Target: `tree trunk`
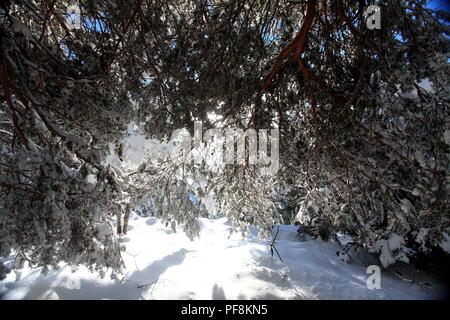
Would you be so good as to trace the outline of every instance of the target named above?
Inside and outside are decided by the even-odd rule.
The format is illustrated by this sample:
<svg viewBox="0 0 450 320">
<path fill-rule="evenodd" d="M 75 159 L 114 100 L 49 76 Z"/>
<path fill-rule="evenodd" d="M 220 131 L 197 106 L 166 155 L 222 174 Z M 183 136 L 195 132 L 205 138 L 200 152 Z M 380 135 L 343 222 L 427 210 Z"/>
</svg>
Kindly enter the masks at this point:
<svg viewBox="0 0 450 320">
<path fill-rule="evenodd" d="M 121 217 L 121 210 L 120 205 L 118 205 L 118 209 L 116 214 L 117 220 L 117 234 L 119 234 L 119 236 L 122 232 Z"/>
<path fill-rule="evenodd" d="M 126 234 L 127 232 L 128 223 L 131 209 L 131 204 L 129 203 L 127 203 L 125 213 L 124 218 L 123 233 Z"/>
</svg>

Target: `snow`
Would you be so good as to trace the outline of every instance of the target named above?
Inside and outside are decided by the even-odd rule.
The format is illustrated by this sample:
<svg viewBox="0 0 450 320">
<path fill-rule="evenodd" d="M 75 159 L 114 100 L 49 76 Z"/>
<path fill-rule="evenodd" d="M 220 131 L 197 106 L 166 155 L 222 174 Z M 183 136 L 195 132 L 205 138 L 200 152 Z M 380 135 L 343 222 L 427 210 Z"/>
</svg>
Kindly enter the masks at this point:
<svg viewBox="0 0 450 320">
<path fill-rule="evenodd" d="M 450 253 L 450 237 L 447 232 L 446 234 L 445 232 L 444 237 L 445 239 L 442 241 L 440 245 L 443 250 L 448 253 Z"/>
<path fill-rule="evenodd" d="M 450 130 L 445 130 L 444 135 L 444 142 L 448 145 L 450 146 Z"/>
<path fill-rule="evenodd" d="M 44 275 L 40 273 L 41 269 L 24 268 L 19 281 L 13 272 L 0 284 L 0 298 L 5 299 L 430 299 L 438 297 L 438 287 L 433 284 L 432 289 L 425 291 L 421 286 L 381 273 L 381 289 L 368 289 L 366 285 L 367 278 L 366 267 L 357 263 L 344 263 L 335 253 L 341 249 L 338 245 L 315 240 L 300 241 L 297 235 L 297 227 L 281 225 L 278 239 L 275 244 L 283 260 L 270 254 L 269 241 L 258 241 L 256 235 L 256 230 L 252 228 L 250 235 L 244 237 L 239 233 L 231 233 L 231 227 L 225 218 L 215 219 L 200 218 L 201 233 L 199 238 L 191 241 L 181 230 L 175 233 L 154 217 L 140 217 L 132 213 L 128 234 L 120 239 L 124 247 L 123 255 L 125 262 L 124 273 L 116 283 L 107 276 L 101 280 L 97 274 L 90 273 L 85 267 L 63 266 Z"/>
</svg>

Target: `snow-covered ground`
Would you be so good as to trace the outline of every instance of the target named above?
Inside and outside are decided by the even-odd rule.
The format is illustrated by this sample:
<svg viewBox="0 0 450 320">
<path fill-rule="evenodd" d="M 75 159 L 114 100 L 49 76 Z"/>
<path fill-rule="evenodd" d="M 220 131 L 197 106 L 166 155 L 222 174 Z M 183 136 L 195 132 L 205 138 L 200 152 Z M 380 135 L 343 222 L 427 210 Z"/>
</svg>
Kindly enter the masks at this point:
<svg viewBox="0 0 450 320">
<path fill-rule="evenodd" d="M 234 233 L 230 235 L 230 227 L 225 219 L 200 219 L 201 233 L 199 240 L 190 241 L 181 230 L 175 233 L 154 218 L 131 217 L 128 235 L 121 239 L 126 248 L 123 254 L 126 266 L 125 272 L 119 284 L 108 278 L 101 279 L 82 266 L 75 270 L 64 266 L 45 275 L 40 274 L 41 269 L 24 269 L 18 282 L 13 272 L 0 285 L 0 299 L 7 299 L 430 299 L 439 297 L 439 286 L 435 284 L 428 288 L 383 274 L 381 278 L 381 289 L 368 289 L 366 285 L 367 274 L 364 266 L 355 262 L 349 264 L 340 260 L 336 255 L 339 245 L 317 241 L 300 241 L 296 235 L 296 226 L 281 226 L 276 246 L 283 260 L 281 262 L 275 253 L 272 258 L 267 242 L 257 240 L 254 233 L 244 238 L 240 234 Z"/>
</svg>

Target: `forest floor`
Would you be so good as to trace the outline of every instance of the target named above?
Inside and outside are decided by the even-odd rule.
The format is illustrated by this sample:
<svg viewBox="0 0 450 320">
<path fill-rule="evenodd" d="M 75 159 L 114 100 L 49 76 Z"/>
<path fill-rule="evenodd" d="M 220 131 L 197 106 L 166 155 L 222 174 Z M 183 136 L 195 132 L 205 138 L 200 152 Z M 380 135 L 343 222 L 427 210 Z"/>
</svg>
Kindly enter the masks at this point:
<svg viewBox="0 0 450 320">
<path fill-rule="evenodd" d="M 182 230 L 174 232 L 154 217 L 143 218 L 135 215 L 130 218 L 129 233 L 121 238 L 124 248 L 123 256 L 126 267 L 120 283 L 113 281 L 107 275 L 103 280 L 83 267 L 74 268 L 63 266 L 43 276 L 40 269 L 25 268 L 16 282 L 16 273 L 10 273 L 6 279 L 0 283 L 0 299 L 7 299 L 428 299 L 439 298 L 443 288 L 426 275 L 417 276 L 413 279 L 402 279 L 391 273 L 381 272 L 381 289 L 368 289 L 366 267 L 360 260 L 355 259 L 347 263 L 337 257 L 336 252 L 340 250 L 339 245 L 318 240 L 301 241 L 297 236 L 296 226 L 280 225 L 276 246 L 283 261 L 275 254 L 271 255 L 269 241 L 261 241 L 256 238 L 256 230 L 252 229 L 250 235 L 244 237 L 239 233 L 230 233 L 231 228 L 225 219 L 200 219 L 201 231 L 200 238 L 190 241 Z"/>
</svg>

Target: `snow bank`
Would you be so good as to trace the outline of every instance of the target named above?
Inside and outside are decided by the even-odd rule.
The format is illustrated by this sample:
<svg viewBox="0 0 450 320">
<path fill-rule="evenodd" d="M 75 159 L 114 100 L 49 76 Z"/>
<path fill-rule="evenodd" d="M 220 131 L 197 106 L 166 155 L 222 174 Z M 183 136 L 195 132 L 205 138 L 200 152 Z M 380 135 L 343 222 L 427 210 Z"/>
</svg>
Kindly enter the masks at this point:
<svg viewBox="0 0 450 320">
<path fill-rule="evenodd" d="M 369 290 L 366 285 L 366 269 L 363 265 L 345 263 L 336 256 L 338 245 L 317 241 L 299 241 L 295 226 L 280 226 L 279 236 L 276 246 L 283 260 L 271 256 L 268 242 L 259 242 L 255 237 L 256 229 L 246 238 L 236 233 L 230 234 L 231 228 L 225 219 L 210 220 L 201 218 L 201 237 L 191 242 L 183 232 L 174 233 L 155 218 L 131 217 L 128 235 L 121 238 L 122 243 L 126 248 L 123 254 L 126 266 L 123 276 L 119 284 L 107 277 L 100 279 L 83 267 L 75 268 L 64 266 L 45 275 L 40 274 L 40 269 L 26 269 L 22 272 L 20 281 L 15 281 L 15 274 L 9 274 L 6 280 L 0 283 L 0 298 L 5 299 L 429 299 L 437 297 L 437 290 L 425 291 L 416 284 L 382 275 L 380 290 Z"/>
</svg>

